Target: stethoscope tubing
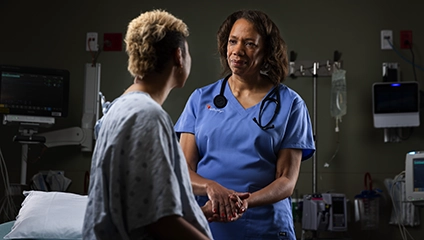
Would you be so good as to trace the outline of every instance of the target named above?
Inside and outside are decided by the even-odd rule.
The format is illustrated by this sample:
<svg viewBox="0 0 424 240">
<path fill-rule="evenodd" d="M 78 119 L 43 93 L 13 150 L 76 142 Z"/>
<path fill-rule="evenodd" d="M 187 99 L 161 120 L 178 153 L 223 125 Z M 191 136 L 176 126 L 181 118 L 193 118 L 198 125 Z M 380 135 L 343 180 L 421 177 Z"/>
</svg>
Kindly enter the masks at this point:
<svg viewBox="0 0 424 240">
<path fill-rule="evenodd" d="M 275 118 L 278 113 L 280 106 L 280 97 L 278 92 L 279 86 L 280 85 L 276 85 L 265 97 L 261 102 L 260 109 L 258 115 L 258 120 L 257 118 L 253 118 L 253 120 L 260 128 L 264 130 L 272 128 L 274 128 L 274 125 L 270 125 L 271 123 Z M 223 108 L 227 105 L 228 101 L 224 94 L 226 85 L 231 74 L 224 78 L 221 84 L 220 93 L 214 97 L 213 101 L 215 106 L 218 108 Z M 271 101 L 275 103 L 276 107 L 273 116 L 269 122 L 265 125 L 261 125 L 261 115 L 262 115 L 266 100 L 267 101 Z M 272 94 L 276 94 L 276 98 L 271 98 Z"/>
</svg>

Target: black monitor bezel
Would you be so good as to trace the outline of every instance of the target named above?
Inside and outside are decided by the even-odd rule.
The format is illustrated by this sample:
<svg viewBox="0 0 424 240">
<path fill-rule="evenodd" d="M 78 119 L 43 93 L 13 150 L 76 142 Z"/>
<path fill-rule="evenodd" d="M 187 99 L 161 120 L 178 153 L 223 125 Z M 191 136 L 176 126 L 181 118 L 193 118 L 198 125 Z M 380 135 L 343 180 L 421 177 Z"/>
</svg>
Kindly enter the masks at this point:
<svg viewBox="0 0 424 240">
<path fill-rule="evenodd" d="M 63 118 L 68 116 L 69 106 L 69 100 L 70 78 L 70 74 L 68 70 L 61 69 L 45 68 L 34 67 L 22 66 L 0 65 L 0 114 L 26 115 L 29 116 L 45 116 L 59 118 Z M 10 107 L 4 107 L 4 103 L 1 102 L 1 85 L 3 78 L 2 79 L 3 72 L 10 72 L 28 74 L 42 75 L 55 76 L 59 76 L 63 78 L 63 82 L 62 103 L 62 109 L 59 114 L 57 113 L 53 114 L 52 111 L 49 111 L 41 109 L 25 109 Z"/>
<path fill-rule="evenodd" d="M 414 113 L 419 112 L 419 86 L 418 82 L 384 82 L 380 83 L 375 83 L 373 86 L 373 108 L 374 114 L 401 113 Z M 413 105 L 405 106 L 401 109 L 385 109 L 380 101 L 380 95 L 392 93 L 401 93 L 413 100 L 408 101 Z M 397 87 L 392 86 L 396 85 Z"/>
</svg>

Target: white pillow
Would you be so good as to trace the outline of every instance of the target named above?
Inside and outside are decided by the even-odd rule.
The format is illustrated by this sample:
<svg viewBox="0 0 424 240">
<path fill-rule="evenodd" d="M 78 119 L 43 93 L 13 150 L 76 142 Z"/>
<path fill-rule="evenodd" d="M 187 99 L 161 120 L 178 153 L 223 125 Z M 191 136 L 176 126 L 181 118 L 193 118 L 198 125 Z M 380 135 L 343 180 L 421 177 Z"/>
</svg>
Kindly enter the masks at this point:
<svg viewBox="0 0 424 240">
<path fill-rule="evenodd" d="M 82 233 L 83 221 L 87 203 L 87 196 L 70 193 L 60 192 L 27 191 L 23 193 L 26 197 L 23 202 L 15 222 L 10 232 L 3 239 L 33 238 L 40 239 L 82 239 Z"/>
</svg>

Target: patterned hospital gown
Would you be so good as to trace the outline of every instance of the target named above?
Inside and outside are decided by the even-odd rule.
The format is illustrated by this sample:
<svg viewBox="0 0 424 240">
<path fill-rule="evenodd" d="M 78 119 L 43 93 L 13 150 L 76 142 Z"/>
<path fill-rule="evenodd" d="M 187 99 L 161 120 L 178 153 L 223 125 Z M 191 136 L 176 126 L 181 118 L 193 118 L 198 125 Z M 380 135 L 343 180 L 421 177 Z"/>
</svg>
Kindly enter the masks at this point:
<svg viewBox="0 0 424 240">
<path fill-rule="evenodd" d="M 180 215 L 203 233 L 212 238 L 207 221 L 195 200 L 191 186 L 186 162 L 173 129 L 172 120 L 159 104 L 152 100 L 148 94 L 141 92 L 132 92 L 117 98 L 108 108 L 104 116 L 97 124 L 99 128 L 97 142 L 93 153 L 88 200 L 83 229 L 83 239 L 153 239 L 147 232 L 145 227 L 163 217 L 170 215 Z"/>
</svg>

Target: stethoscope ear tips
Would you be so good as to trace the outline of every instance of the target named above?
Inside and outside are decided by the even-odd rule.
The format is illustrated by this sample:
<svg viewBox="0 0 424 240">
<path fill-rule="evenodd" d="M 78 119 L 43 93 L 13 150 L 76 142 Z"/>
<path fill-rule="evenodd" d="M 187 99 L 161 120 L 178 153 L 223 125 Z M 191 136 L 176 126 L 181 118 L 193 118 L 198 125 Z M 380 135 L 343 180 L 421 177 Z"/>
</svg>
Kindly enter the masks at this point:
<svg viewBox="0 0 424 240">
<path fill-rule="evenodd" d="M 219 94 L 220 95 L 215 96 L 214 100 L 212 101 L 214 101 L 214 105 L 218 108 L 223 108 L 225 107 L 227 103 L 227 99 L 223 95 Z"/>
</svg>

